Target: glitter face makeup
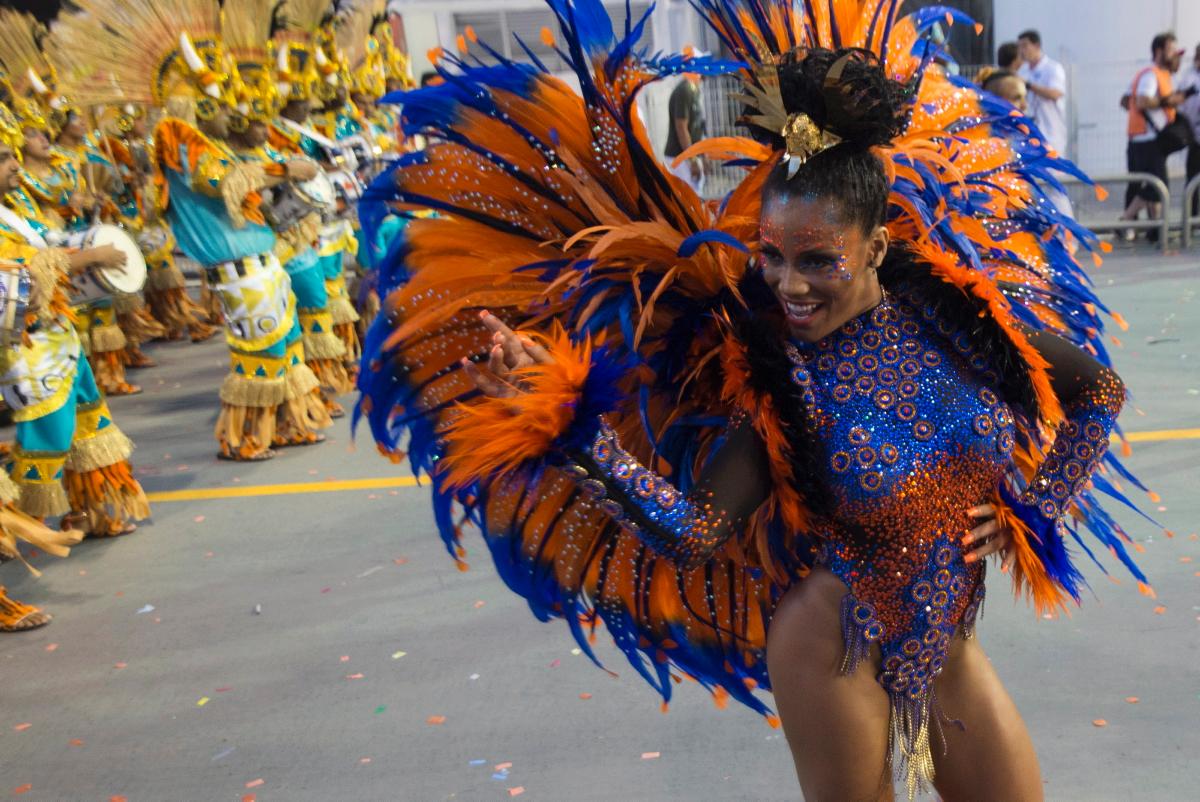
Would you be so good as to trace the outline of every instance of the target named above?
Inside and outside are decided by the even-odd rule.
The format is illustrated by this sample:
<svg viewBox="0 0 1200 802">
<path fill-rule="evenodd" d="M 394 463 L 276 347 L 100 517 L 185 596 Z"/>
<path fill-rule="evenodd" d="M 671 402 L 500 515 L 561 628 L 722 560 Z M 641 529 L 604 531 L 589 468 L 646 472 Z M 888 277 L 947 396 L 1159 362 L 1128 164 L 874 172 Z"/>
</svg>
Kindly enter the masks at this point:
<svg viewBox="0 0 1200 802">
<path fill-rule="evenodd" d="M 759 254 L 764 277 L 783 307 L 793 338 L 813 343 L 880 302 L 881 290 L 872 267 L 878 263 L 886 249 L 886 235 L 864 234 L 858 226 L 844 224 L 836 203 L 826 198 L 796 197 L 781 195 L 767 203 L 762 215 Z"/>
</svg>

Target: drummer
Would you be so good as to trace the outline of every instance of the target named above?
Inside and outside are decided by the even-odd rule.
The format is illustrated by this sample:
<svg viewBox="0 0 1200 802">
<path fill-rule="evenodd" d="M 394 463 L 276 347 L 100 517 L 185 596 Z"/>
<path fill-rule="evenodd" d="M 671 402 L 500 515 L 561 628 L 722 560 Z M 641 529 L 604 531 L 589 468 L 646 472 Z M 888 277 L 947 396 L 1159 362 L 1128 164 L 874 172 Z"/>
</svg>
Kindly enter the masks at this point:
<svg viewBox="0 0 1200 802">
<path fill-rule="evenodd" d="M 320 431 L 332 425 L 318 375 L 339 380 L 339 390 L 349 389 L 340 362 L 343 346 L 332 334 L 327 312 L 323 278 L 315 249 L 321 226 L 320 212 L 314 205 L 294 203 L 295 213 L 284 214 L 272 201 L 297 185 L 289 181 L 264 190 L 265 217 L 276 233 L 275 254 L 289 276 L 297 310 L 296 321 L 285 341 L 288 366 L 288 401 L 278 409 L 275 446 L 313 445 L 326 439 Z M 226 44 L 237 58 L 232 78 L 238 105 L 230 113 L 227 141 L 240 161 L 261 167 L 266 172 L 287 174 L 293 158 L 274 149 L 268 142 L 268 126 L 278 107 L 278 93 L 266 44 L 271 22 L 269 15 L 258 14 L 253 4 L 230 5 L 224 12 L 224 30 L 238 34 L 226 39 Z M 320 168 L 312 160 L 296 159 L 290 172 L 299 178 L 317 178 Z"/>
<path fill-rule="evenodd" d="M 72 323 L 66 293 L 71 276 L 93 269 L 122 270 L 126 256 L 109 245 L 73 251 L 49 246 L 46 239 L 54 224 L 22 185 L 19 157 L 25 139 L 9 108 L 0 106 L 0 188 L 5 194 L 0 213 L 0 259 L 23 266 L 31 283 L 27 325 L 18 347 L 0 349 L 0 390 L 17 423 L 16 442 L 9 471 L 19 491 L 18 507 L 33 518 L 63 516 L 63 527 L 80 529 L 90 536 L 104 537 L 127 534 L 137 529 L 133 521 L 150 516 L 147 501 L 128 461 L 133 446 L 116 425 L 81 350 L 80 339 Z"/>
</svg>

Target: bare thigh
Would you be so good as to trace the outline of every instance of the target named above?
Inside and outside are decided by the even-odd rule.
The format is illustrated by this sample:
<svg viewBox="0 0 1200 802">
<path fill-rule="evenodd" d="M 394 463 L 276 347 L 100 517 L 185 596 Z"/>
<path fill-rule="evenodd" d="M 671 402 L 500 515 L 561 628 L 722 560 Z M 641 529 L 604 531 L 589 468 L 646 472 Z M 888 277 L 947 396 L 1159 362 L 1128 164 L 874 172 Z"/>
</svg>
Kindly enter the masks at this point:
<svg viewBox="0 0 1200 802">
<path fill-rule="evenodd" d="M 840 612 L 847 587 L 829 571 L 818 570 L 791 588 L 778 605 L 768 632 L 768 669 L 775 700 L 806 802 L 889 802 L 894 798 L 888 761 L 890 699 L 875 679 L 879 669 L 877 650 L 870 661 L 863 661 L 851 676 L 839 674 L 844 651 Z"/>
<path fill-rule="evenodd" d="M 946 749 L 945 753 L 934 741 L 935 786 L 946 802 L 1042 802 L 1043 788 L 1037 758 L 1025 724 L 977 639 L 965 640 L 956 637 L 952 644 L 942 673 L 935 681 L 935 691 L 943 713 L 964 723 L 962 729 L 951 723 L 943 725 Z"/>
</svg>

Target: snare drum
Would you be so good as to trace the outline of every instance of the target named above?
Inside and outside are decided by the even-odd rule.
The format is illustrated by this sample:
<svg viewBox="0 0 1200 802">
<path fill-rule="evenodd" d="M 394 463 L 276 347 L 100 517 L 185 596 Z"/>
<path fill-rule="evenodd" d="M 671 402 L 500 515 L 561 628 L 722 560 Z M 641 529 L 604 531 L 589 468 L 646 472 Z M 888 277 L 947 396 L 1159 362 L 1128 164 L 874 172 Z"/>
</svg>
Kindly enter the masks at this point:
<svg viewBox="0 0 1200 802">
<path fill-rule="evenodd" d="M 22 342 L 31 289 L 31 283 L 28 271 L 13 264 L 0 265 L 0 347 L 7 348 L 19 347 Z"/>
<path fill-rule="evenodd" d="M 122 269 L 94 268 L 82 274 L 72 276 L 71 281 L 73 291 L 70 300 L 73 305 L 82 305 L 105 299 L 115 294 L 131 294 L 139 292 L 145 284 L 147 273 L 146 263 L 136 242 L 121 228 L 107 224 L 100 224 L 86 230 L 72 233 L 67 236 L 65 242 L 67 248 L 84 249 L 106 245 L 113 246 L 125 255 L 126 263 Z"/>
</svg>

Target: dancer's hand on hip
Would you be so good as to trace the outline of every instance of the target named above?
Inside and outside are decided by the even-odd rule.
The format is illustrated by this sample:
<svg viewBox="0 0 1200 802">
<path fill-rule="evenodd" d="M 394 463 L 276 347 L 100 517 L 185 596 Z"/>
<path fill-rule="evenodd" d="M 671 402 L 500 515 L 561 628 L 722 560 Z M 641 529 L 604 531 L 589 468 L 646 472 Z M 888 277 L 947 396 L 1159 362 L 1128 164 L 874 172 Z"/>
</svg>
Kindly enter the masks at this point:
<svg viewBox="0 0 1200 802">
<path fill-rule="evenodd" d="M 1015 563 L 1016 553 L 1012 547 L 1013 537 L 1009 530 L 1001 527 L 995 516 L 996 512 L 992 504 L 982 504 L 966 511 L 971 518 L 982 521 L 963 536 L 962 543 L 967 552 L 965 559 L 968 563 L 975 562 L 993 554 L 1000 554 L 1002 559 L 1001 571 L 1007 573 Z"/>
</svg>

